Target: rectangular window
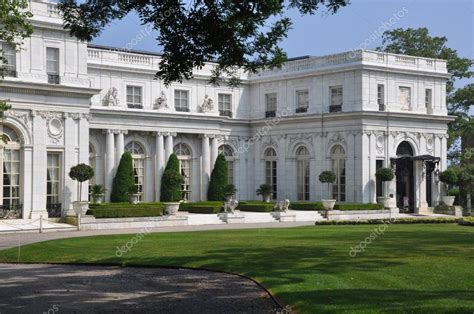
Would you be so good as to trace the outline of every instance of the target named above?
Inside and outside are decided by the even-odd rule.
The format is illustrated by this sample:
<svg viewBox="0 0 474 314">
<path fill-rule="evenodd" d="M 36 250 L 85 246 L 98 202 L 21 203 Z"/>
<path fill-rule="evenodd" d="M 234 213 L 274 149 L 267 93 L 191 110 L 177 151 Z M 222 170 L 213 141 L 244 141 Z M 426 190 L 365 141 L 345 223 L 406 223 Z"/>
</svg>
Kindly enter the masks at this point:
<svg viewBox="0 0 474 314">
<path fill-rule="evenodd" d="M 272 194 L 271 198 L 273 199 L 277 199 L 277 161 L 275 160 L 269 160 L 271 161 L 266 161 L 266 184 L 270 185 L 272 188 Z"/>
<path fill-rule="evenodd" d="M 338 112 L 342 111 L 343 99 L 343 87 L 341 86 L 332 86 L 334 87 L 330 87 L 330 94 L 331 98 L 329 112 Z"/>
<path fill-rule="evenodd" d="M 4 193 L 2 197 L 3 202 L 0 209 L 13 210 L 21 209 L 20 198 L 20 150 L 18 145 L 18 149 L 4 148 L 3 153 L 3 169 L 0 170 L 3 170 L 3 188 L 0 193 Z"/>
<path fill-rule="evenodd" d="M 175 110 L 178 111 L 185 112 L 189 112 L 189 92 L 186 90 L 175 90 L 174 95 L 175 95 L 174 99 L 175 103 Z"/>
<path fill-rule="evenodd" d="M 385 96 L 384 85 L 382 84 L 378 84 L 377 87 L 377 103 L 379 107 L 379 111 L 385 111 Z"/>
<path fill-rule="evenodd" d="M 46 50 L 46 61 L 47 67 L 48 83 L 55 84 L 59 84 L 59 48 L 55 48 L 47 47 Z"/>
<path fill-rule="evenodd" d="M 61 197 L 62 193 L 61 188 L 61 153 L 48 153 L 47 156 L 47 202 L 46 206 L 50 217 L 61 217 Z"/>
<path fill-rule="evenodd" d="M 7 64 L 4 65 L 4 76 L 11 77 L 15 77 L 17 76 L 16 69 L 16 52 L 12 47 L 5 43 L 4 43 L 0 45 L 0 49 L 2 50 L 2 55 L 4 59 L 3 61 Z"/>
<path fill-rule="evenodd" d="M 376 182 L 376 197 L 383 196 L 383 182 L 379 179 L 377 177 Z M 383 160 L 376 160 L 376 167 L 375 171 L 383 167 Z"/>
<path fill-rule="evenodd" d="M 276 116 L 277 102 L 277 94 L 275 93 L 267 93 L 269 94 L 265 94 L 265 117 L 274 117 Z"/>
<path fill-rule="evenodd" d="M 222 116 L 232 117 L 232 95 L 230 94 L 218 94 L 219 115 Z"/>
<path fill-rule="evenodd" d="M 300 91 L 296 91 L 296 96 L 297 104 L 296 113 L 302 113 L 307 112 L 309 105 L 309 94 L 308 90 L 298 90 Z"/>
<path fill-rule="evenodd" d="M 142 87 L 138 86 L 127 86 L 126 91 L 127 103 L 127 107 L 130 108 L 141 109 L 143 108 L 142 103 Z"/>
<path fill-rule="evenodd" d="M 409 110 L 411 106 L 411 89 L 410 87 L 406 87 L 400 86 L 399 89 L 399 96 L 400 108 L 403 110 Z"/>
<path fill-rule="evenodd" d="M 428 108 L 432 108 L 432 89 L 425 89 L 425 107 Z"/>
</svg>

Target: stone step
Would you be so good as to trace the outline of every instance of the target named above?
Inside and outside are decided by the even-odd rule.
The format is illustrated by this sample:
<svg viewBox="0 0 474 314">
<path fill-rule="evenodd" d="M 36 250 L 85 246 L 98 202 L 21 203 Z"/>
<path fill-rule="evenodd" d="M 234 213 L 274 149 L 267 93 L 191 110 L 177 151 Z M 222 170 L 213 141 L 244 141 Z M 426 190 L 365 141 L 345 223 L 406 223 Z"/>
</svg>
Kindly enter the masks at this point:
<svg viewBox="0 0 474 314">
<path fill-rule="evenodd" d="M 188 225 L 208 225 L 221 224 L 225 224 L 218 216 L 217 214 L 189 214 L 187 215 L 188 219 Z"/>
<path fill-rule="evenodd" d="M 271 213 L 267 213 L 249 212 L 240 212 L 243 214 L 245 223 L 260 223 L 279 222 L 272 215 Z"/>
<path fill-rule="evenodd" d="M 320 213 L 316 211 L 304 211 L 292 210 L 288 210 L 288 212 L 296 215 L 295 220 L 296 221 L 302 222 L 309 221 L 315 221 L 324 220 L 324 219 Z"/>
</svg>

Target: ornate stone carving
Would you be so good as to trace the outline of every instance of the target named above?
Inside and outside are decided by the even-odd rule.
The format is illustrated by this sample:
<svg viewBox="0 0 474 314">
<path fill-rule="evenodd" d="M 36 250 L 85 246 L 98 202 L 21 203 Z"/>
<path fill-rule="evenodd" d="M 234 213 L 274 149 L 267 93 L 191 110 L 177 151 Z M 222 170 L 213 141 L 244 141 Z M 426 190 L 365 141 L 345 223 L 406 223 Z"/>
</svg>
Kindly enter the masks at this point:
<svg viewBox="0 0 474 314">
<path fill-rule="evenodd" d="M 383 154 L 384 152 L 384 146 L 385 140 L 383 134 L 377 134 L 376 137 L 376 147 L 377 151 L 379 154 Z"/>
<path fill-rule="evenodd" d="M 53 117 L 47 120 L 47 129 L 49 137 L 53 143 L 59 143 L 63 135 L 64 127 L 63 128 L 63 123 L 61 119 L 57 117 Z"/>
<path fill-rule="evenodd" d="M 430 136 L 426 138 L 426 149 L 431 155 L 433 152 L 434 141 L 432 136 Z"/>
<path fill-rule="evenodd" d="M 328 146 L 330 146 L 337 143 L 346 145 L 346 142 L 343 136 L 339 133 L 334 133 L 336 134 L 333 134 L 331 138 L 330 138 L 328 142 Z"/>
<path fill-rule="evenodd" d="M 203 102 L 200 108 L 200 112 L 204 113 L 212 111 L 214 107 L 213 104 L 213 100 L 210 98 L 209 98 L 207 94 L 206 94 Z"/>
<path fill-rule="evenodd" d="M 297 142 L 302 141 L 313 144 L 313 137 L 311 134 L 299 133 L 300 134 L 293 135 L 289 135 L 289 139 L 290 147 Z"/>
<path fill-rule="evenodd" d="M 102 100 L 103 106 L 110 106 L 108 107 L 115 106 L 119 106 L 118 90 L 114 87 L 111 87 L 106 94 Z"/>
<path fill-rule="evenodd" d="M 153 108 L 157 110 L 164 109 L 169 109 L 169 107 L 167 103 L 167 98 L 164 92 L 162 91 L 161 90 L 160 96 L 155 100 Z"/>
<path fill-rule="evenodd" d="M 11 109 L 5 112 L 5 116 L 14 117 L 22 121 L 26 127 L 30 130 L 32 129 L 32 125 L 30 116 L 30 112 L 25 111 L 13 110 Z"/>
</svg>

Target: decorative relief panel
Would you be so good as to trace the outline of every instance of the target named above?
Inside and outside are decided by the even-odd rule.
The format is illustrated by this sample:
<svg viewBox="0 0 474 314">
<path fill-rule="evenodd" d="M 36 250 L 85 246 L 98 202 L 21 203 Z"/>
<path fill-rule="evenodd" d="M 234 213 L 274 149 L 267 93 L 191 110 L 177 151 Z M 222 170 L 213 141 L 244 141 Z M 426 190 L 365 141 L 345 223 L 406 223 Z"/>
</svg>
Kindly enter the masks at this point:
<svg viewBox="0 0 474 314">
<path fill-rule="evenodd" d="M 346 146 L 346 142 L 343 136 L 339 133 L 336 133 L 332 135 L 328 141 L 328 147 L 332 146 L 332 145 L 337 143 L 340 144 L 344 144 L 342 145 Z"/>
<path fill-rule="evenodd" d="M 213 100 L 206 94 L 203 101 L 202 105 L 200 107 L 200 112 L 205 113 L 212 111 L 214 107 L 213 102 Z"/>
<path fill-rule="evenodd" d="M 5 112 L 5 116 L 14 117 L 18 119 L 24 123 L 28 130 L 31 130 L 32 128 L 32 123 L 29 111 L 11 110 L 9 110 Z"/>
<path fill-rule="evenodd" d="M 381 133 L 380 133 L 376 135 L 376 149 L 379 155 L 382 155 L 384 153 L 384 149 L 385 139 L 383 134 Z"/>
<path fill-rule="evenodd" d="M 111 87 L 105 95 L 102 101 L 104 107 L 105 106 L 110 106 L 108 107 L 115 106 L 119 106 L 120 104 L 120 102 L 118 96 L 118 92 L 117 88 L 113 87 Z"/>
<path fill-rule="evenodd" d="M 156 99 L 154 103 L 153 108 L 157 110 L 166 109 L 170 109 L 167 102 L 167 98 L 164 92 L 162 91 L 161 90 L 160 96 Z"/>
</svg>

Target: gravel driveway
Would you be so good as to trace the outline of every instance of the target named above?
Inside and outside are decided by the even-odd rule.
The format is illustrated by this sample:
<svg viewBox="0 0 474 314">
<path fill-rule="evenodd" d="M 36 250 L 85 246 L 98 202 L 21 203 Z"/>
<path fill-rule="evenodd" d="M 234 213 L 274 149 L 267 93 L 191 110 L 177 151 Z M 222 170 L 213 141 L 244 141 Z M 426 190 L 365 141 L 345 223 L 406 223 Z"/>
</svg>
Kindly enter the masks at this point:
<svg viewBox="0 0 474 314">
<path fill-rule="evenodd" d="M 153 313 L 276 313 L 277 306 L 264 290 L 248 279 L 233 275 L 206 271 L 181 269 L 110 267 L 63 265 L 52 265 L 0 264 L 0 314 L 20 313 Z"/>
</svg>

